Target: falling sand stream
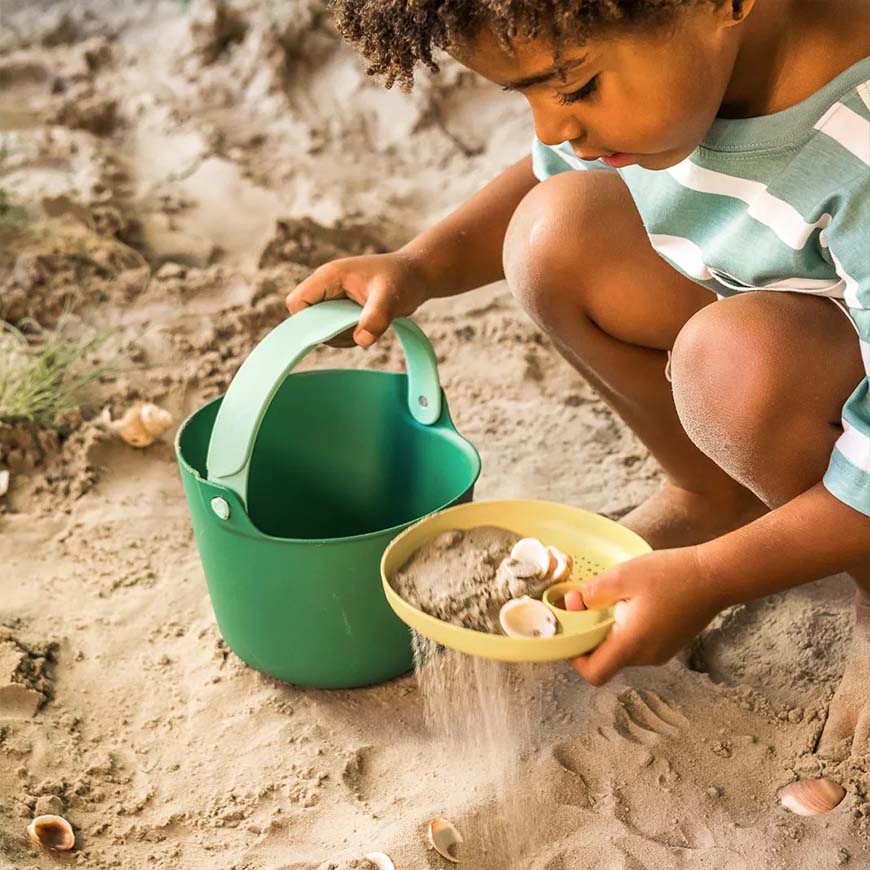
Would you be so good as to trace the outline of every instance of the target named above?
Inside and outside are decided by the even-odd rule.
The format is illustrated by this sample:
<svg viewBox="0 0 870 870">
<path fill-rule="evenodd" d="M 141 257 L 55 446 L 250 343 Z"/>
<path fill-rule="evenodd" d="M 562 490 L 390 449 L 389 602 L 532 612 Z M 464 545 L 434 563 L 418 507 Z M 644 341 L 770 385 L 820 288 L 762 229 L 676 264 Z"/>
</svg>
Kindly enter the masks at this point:
<svg viewBox="0 0 870 870">
<path fill-rule="evenodd" d="M 414 649 L 416 676 L 424 707 L 425 720 L 442 770 L 458 783 L 465 782 L 468 769 L 476 766 L 487 773 L 495 800 L 482 808 L 473 800 L 476 811 L 451 818 L 448 808 L 445 813 L 465 837 L 458 856 L 465 866 L 493 870 L 517 870 L 526 866 L 536 844 L 537 820 L 544 807 L 538 807 L 535 789 L 518 782 L 521 760 L 537 749 L 540 738 L 545 688 L 553 667 L 545 665 L 517 665 L 470 656 L 441 646 L 415 632 Z"/>
</svg>

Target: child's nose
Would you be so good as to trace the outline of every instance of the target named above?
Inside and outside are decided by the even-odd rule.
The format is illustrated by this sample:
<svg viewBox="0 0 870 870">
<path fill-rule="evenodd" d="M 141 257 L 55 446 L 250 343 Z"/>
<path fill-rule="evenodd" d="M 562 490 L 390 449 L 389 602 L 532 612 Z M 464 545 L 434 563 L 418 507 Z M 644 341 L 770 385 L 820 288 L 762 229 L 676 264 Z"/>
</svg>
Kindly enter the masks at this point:
<svg viewBox="0 0 870 870">
<path fill-rule="evenodd" d="M 568 108 L 559 106 L 548 107 L 532 105 L 533 120 L 537 137 L 543 144 L 555 146 L 567 140 L 580 140 L 584 138 L 584 129 L 572 112 Z"/>
</svg>

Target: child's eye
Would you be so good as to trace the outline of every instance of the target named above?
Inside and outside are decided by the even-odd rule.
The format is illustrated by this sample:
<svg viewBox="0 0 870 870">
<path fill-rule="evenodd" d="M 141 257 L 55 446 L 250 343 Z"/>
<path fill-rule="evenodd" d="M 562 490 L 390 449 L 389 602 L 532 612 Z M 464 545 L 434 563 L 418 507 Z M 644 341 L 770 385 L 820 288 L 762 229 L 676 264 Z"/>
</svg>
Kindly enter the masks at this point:
<svg viewBox="0 0 870 870">
<path fill-rule="evenodd" d="M 597 88 L 598 80 L 598 75 L 595 75 L 581 88 L 573 92 L 567 93 L 558 93 L 558 102 L 564 105 L 572 103 L 586 99 L 594 93 Z"/>
</svg>

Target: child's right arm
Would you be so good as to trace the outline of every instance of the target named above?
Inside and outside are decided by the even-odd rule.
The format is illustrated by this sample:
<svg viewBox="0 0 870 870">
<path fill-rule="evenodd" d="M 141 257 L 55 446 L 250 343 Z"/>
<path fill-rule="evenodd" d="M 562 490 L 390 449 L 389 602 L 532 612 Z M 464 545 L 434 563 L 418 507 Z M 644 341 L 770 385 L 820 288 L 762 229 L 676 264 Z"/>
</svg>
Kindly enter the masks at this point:
<svg viewBox="0 0 870 870">
<path fill-rule="evenodd" d="M 327 299 L 349 297 L 364 307 L 360 321 L 353 335 L 354 341 L 364 347 L 370 346 L 389 326 L 394 318 L 411 314 L 427 299 L 455 295 L 503 278 L 502 247 L 509 222 L 520 201 L 537 182 L 532 170 L 531 157 L 526 157 L 503 172 L 453 213 L 394 253 L 349 257 L 329 262 L 318 268 L 288 295 L 286 303 L 291 315 Z"/>
</svg>

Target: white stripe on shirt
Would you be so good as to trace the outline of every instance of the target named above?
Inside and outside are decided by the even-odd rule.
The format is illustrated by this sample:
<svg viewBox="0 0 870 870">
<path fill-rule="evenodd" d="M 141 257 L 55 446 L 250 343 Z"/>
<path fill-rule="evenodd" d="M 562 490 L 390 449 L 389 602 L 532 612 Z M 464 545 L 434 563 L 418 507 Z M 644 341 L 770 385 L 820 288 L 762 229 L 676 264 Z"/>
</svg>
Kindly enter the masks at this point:
<svg viewBox="0 0 870 870">
<path fill-rule="evenodd" d="M 815 125 L 815 129 L 832 138 L 870 167 L 870 122 L 849 107 L 841 103 L 835 103 Z"/>
<path fill-rule="evenodd" d="M 802 292 L 810 294 L 842 298 L 845 285 L 843 280 L 833 282 L 829 279 L 814 279 L 793 277 L 766 284 L 759 285 L 754 289 Z"/>
<path fill-rule="evenodd" d="M 868 110 L 870 110 L 870 80 L 857 86 L 857 91 Z"/>
<path fill-rule="evenodd" d="M 552 147 L 551 151 L 561 158 L 565 162 L 574 169 L 579 170 L 587 170 L 588 168 L 582 161 L 573 154 L 569 154 L 557 147 Z"/>
<path fill-rule="evenodd" d="M 843 422 L 844 432 L 835 443 L 835 448 L 840 451 L 850 464 L 864 472 L 870 473 L 870 436 L 866 435 L 850 424 L 844 418 Z"/>
<path fill-rule="evenodd" d="M 845 288 L 843 298 L 851 308 L 860 309 L 864 307 L 859 300 L 859 291 L 858 282 L 847 273 L 832 249 L 828 248 L 828 251 L 833 261 L 836 271 L 845 283 Z"/>
<path fill-rule="evenodd" d="M 709 280 L 713 277 L 703 261 L 701 248 L 690 240 L 679 236 L 660 234 L 649 234 L 650 241 L 655 250 L 675 263 L 684 273 L 697 280 Z"/>
<path fill-rule="evenodd" d="M 681 185 L 697 192 L 722 195 L 740 199 L 748 205 L 747 213 L 753 218 L 768 227 L 786 244 L 794 250 L 802 249 L 815 229 L 827 227 L 832 219 L 830 214 L 824 213 L 816 223 L 807 223 L 793 206 L 769 193 L 766 186 L 762 183 L 729 175 L 701 167 L 687 159 L 666 170 Z"/>
</svg>

